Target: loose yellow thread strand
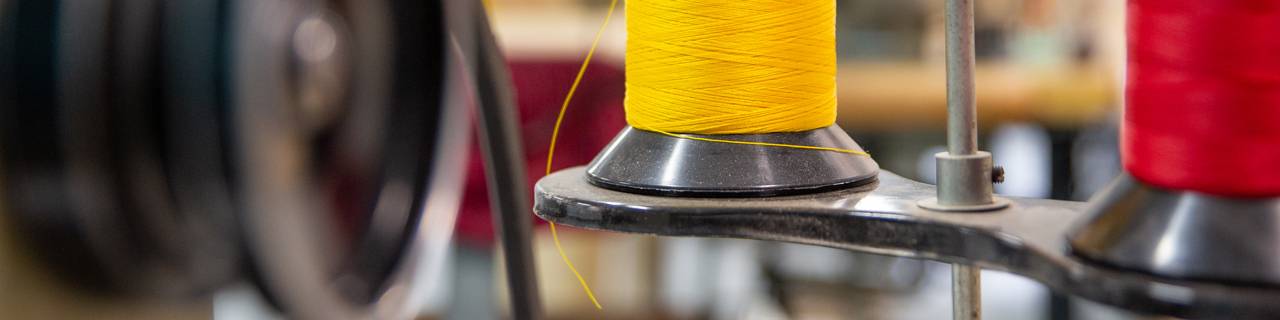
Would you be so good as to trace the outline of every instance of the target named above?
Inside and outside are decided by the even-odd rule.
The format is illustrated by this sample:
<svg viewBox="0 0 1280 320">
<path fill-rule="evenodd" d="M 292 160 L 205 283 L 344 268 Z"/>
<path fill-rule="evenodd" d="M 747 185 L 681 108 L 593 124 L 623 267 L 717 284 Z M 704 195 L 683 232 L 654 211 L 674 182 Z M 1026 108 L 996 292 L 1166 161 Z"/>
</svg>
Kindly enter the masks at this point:
<svg viewBox="0 0 1280 320">
<path fill-rule="evenodd" d="M 597 33 L 561 107 L 557 116 L 550 141 L 546 164 L 545 174 L 550 175 L 552 168 L 552 162 L 559 131 L 568 106 L 585 73 L 605 30 L 609 23 L 616 7 L 617 0 L 612 0 L 602 24 Z M 563 261 L 580 283 L 584 291 L 597 309 L 602 310 L 601 306 L 587 282 L 568 257 L 560 242 L 556 229 L 556 223 L 548 221 L 554 245 Z"/>
<path fill-rule="evenodd" d="M 664 131 L 652 130 L 655 132 L 674 137 L 685 139 L 709 142 L 749 145 L 777 147 L 781 147 L 799 149 L 828 151 L 865 156 L 871 156 L 867 152 L 849 149 L 801 145 L 775 143 L 731 140 L 710 138 L 700 137 L 683 134 L 670 133 Z"/>
<path fill-rule="evenodd" d="M 564 262 L 576 277 L 591 301 L 598 310 L 602 310 L 602 307 L 585 280 L 576 269 L 566 254 L 560 243 L 556 230 L 556 224 L 553 222 L 548 222 L 555 246 L 561 257 Z"/>
</svg>

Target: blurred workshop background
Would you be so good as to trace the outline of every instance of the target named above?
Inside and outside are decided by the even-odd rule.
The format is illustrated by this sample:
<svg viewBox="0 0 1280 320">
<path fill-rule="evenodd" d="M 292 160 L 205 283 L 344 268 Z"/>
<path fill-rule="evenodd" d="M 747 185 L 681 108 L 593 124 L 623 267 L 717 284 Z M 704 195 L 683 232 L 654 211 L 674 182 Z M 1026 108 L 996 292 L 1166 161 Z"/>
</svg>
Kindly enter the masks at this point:
<svg viewBox="0 0 1280 320">
<path fill-rule="evenodd" d="M 565 248 L 595 291 L 605 309 L 597 312 L 556 253 L 545 225 L 538 226 L 536 238 L 537 270 L 549 319 L 942 319 L 950 317 L 949 269 L 946 264 L 854 253 L 834 249 L 731 239 L 666 238 L 560 228 Z M 986 0 L 976 2 L 977 90 L 982 139 L 1008 174 L 996 192 L 1013 196 L 1085 200 L 1119 172 L 1116 133 L 1124 51 L 1124 1 L 1115 0 Z M 933 184 L 933 155 L 945 146 L 945 98 L 942 0 L 838 0 L 839 122 L 886 170 Z M 542 175 L 546 149 L 556 112 L 608 8 L 609 0 L 488 0 L 495 31 L 508 57 L 517 93 L 531 183 Z M 501 264 L 496 259 L 480 156 L 473 156 L 456 245 L 437 297 L 424 314 L 425 318 L 480 319 L 504 317 Z M 605 32 L 596 55 L 567 114 L 554 169 L 585 164 L 623 127 L 625 16 L 620 8 Z M 1054 295 L 1038 283 L 1000 272 L 983 270 L 983 307 L 987 319 L 1130 319 L 1135 315 L 1080 300 Z"/>
</svg>

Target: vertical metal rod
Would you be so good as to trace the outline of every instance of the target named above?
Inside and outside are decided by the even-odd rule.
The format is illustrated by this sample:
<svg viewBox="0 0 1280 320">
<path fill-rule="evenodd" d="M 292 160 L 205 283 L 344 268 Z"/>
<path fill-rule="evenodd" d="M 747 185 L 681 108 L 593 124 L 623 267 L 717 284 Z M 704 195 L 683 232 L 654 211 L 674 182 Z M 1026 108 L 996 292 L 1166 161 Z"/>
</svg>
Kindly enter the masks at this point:
<svg viewBox="0 0 1280 320">
<path fill-rule="evenodd" d="M 974 31 L 974 12 L 972 0 L 945 0 L 945 24 L 948 125 L 947 132 L 948 152 L 953 156 L 973 155 L 977 153 L 975 81 L 973 71 L 975 66 Z M 953 320 L 975 320 L 981 318 L 981 303 L 980 268 L 968 265 L 952 264 L 952 275 Z"/>
<path fill-rule="evenodd" d="M 502 246 L 512 319 L 541 319 L 541 305 L 532 248 L 532 224 L 524 156 L 511 83 L 506 64 L 489 24 L 482 1 L 455 0 L 447 2 L 450 26 L 464 66 L 473 78 L 481 144 L 495 230 Z"/>
<path fill-rule="evenodd" d="M 1009 203 L 993 196 L 992 181 L 996 179 L 991 162 L 992 158 L 990 153 L 978 150 L 974 68 L 975 64 L 974 35 L 974 0 L 945 0 L 945 20 L 947 96 L 948 119 L 947 132 L 948 150 L 935 155 L 938 184 L 936 199 L 925 199 L 918 204 L 930 210 L 949 211 L 981 211 L 994 210 L 1006 207 Z"/>
<path fill-rule="evenodd" d="M 973 72 L 975 63 L 974 44 L 974 17 L 973 0 L 946 0 L 945 5 L 945 40 L 946 58 L 948 126 L 947 132 L 948 150 L 952 155 L 973 155 L 977 150 L 975 82 Z"/>
<path fill-rule="evenodd" d="M 981 303 L 980 268 L 968 265 L 952 264 L 952 278 L 953 320 L 972 320 L 981 319 Z"/>
</svg>

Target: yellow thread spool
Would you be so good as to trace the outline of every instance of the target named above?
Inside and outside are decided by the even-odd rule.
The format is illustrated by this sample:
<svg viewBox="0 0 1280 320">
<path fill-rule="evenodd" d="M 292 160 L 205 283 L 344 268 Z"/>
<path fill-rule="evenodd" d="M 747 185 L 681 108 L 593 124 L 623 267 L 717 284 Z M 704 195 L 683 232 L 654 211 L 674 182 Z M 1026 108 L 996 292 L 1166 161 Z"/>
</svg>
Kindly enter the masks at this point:
<svg viewBox="0 0 1280 320">
<path fill-rule="evenodd" d="M 666 133 L 717 134 L 743 134 L 805 131 L 833 125 L 836 114 L 836 95 L 835 0 L 634 0 L 626 2 L 627 28 L 626 73 L 627 81 L 625 107 L 628 124 L 638 129 Z"/>
<path fill-rule="evenodd" d="M 831 0 L 633 0 L 627 2 L 628 34 L 626 58 L 627 94 L 625 104 L 628 123 L 633 127 L 679 138 L 718 143 L 741 144 L 838 152 L 867 156 L 862 150 L 710 138 L 688 135 L 741 134 L 795 132 L 825 128 L 834 124 L 836 113 L 835 1 Z M 562 105 L 550 141 L 546 170 L 549 175 L 562 119 L 617 3 L 613 0 L 604 20 Z M 550 223 L 550 231 L 560 256 L 597 308 L 601 307 L 585 280 L 573 265 L 561 246 L 554 223 Z"/>
</svg>

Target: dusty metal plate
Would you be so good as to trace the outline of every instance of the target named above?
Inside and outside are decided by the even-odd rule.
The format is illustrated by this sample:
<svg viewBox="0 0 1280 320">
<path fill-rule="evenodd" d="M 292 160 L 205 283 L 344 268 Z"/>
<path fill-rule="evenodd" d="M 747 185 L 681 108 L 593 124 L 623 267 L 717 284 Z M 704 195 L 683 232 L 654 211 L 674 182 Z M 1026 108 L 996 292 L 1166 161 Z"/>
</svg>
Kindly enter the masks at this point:
<svg viewBox="0 0 1280 320">
<path fill-rule="evenodd" d="M 587 182 L 584 167 L 559 171 L 538 181 L 535 193 L 535 213 L 544 219 L 566 225 L 592 229 L 673 236 L 727 237 L 804 243 L 881 254 L 969 264 L 1018 274 L 1042 283 L 1058 291 L 1129 310 L 1186 317 L 1264 318 L 1280 313 L 1280 290 L 1276 289 L 1173 279 L 1090 264 L 1070 254 L 1066 234 L 1084 218 L 1084 203 L 1036 199 L 1010 198 L 1011 205 L 1003 210 L 979 213 L 955 213 L 935 212 L 919 208 L 915 202 L 935 195 L 934 187 L 881 171 L 878 183 L 846 190 L 798 196 L 758 198 L 696 198 L 651 196 L 619 192 L 594 186 Z"/>
</svg>

